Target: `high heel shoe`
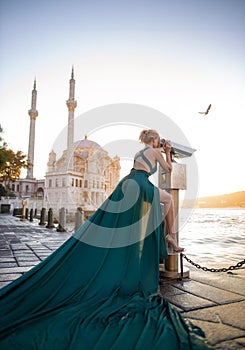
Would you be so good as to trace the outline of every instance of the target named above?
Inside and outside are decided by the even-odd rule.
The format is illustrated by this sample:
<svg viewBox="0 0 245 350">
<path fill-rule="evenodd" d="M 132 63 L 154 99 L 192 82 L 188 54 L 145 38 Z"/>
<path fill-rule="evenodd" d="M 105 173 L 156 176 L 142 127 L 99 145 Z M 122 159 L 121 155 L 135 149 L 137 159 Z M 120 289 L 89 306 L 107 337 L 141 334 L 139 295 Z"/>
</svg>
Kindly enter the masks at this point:
<svg viewBox="0 0 245 350">
<path fill-rule="evenodd" d="M 175 252 L 183 252 L 184 250 L 184 248 L 178 246 L 173 237 L 172 237 L 168 234 L 167 233 L 166 240 L 172 247 Z"/>
</svg>

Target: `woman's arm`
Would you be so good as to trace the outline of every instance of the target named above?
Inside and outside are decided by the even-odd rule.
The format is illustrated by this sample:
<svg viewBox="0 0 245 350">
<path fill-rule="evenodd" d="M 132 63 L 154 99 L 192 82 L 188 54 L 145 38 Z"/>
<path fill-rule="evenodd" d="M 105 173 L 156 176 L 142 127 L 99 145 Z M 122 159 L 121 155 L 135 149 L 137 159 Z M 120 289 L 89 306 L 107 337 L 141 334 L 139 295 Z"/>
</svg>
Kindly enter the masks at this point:
<svg viewBox="0 0 245 350">
<path fill-rule="evenodd" d="M 155 149 L 156 153 L 156 158 L 159 163 L 167 172 L 171 172 L 172 168 L 171 155 L 170 156 L 171 145 L 170 141 L 167 140 L 164 146 L 164 150 L 166 155 L 166 161 L 164 158 L 160 149 L 158 148 Z"/>
<path fill-rule="evenodd" d="M 171 149 L 171 142 L 168 140 L 167 139 L 163 148 L 165 152 L 166 156 L 166 161 L 167 163 L 170 167 L 170 172 L 172 169 L 171 154 L 170 155 Z"/>
</svg>

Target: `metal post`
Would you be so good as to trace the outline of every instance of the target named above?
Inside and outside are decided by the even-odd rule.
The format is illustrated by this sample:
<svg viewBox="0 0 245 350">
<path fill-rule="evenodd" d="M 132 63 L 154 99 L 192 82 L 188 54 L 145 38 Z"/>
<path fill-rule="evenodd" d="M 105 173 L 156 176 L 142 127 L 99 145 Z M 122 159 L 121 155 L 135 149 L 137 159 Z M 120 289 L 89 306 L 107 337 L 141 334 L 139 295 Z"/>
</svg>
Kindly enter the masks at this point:
<svg viewBox="0 0 245 350">
<path fill-rule="evenodd" d="M 180 261 L 181 273 L 181 277 L 182 279 L 184 274 L 183 271 L 183 254 L 181 251 L 180 256 Z"/>
<path fill-rule="evenodd" d="M 39 225 L 45 225 L 45 218 L 46 212 L 46 208 L 42 208 L 41 211 L 41 213 Z"/>
<path fill-rule="evenodd" d="M 30 211 L 30 219 L 29 217 L 30 222 L 33 222 L 33 208 L 31 208 Z"/>
<path fill-rule="evenodd" d="M 25 218 L 28 219 L 29 214 L 29 210 L 30 209 L 26 208 L 25 213 Z"/>
<path fill-rule="evenodd" d="M 53 219 L 53 212 L 52 208 L 49 208 L 48 213 L 48 222 L 46 226 L 46 227 L 52 229 L 50 228 L 54 228 Z"/>
<path fill-rule="evenodd" d="M 172 163 L 172 174 L 166 173 L 160 168 L 159 175 L 159 187 L 164 189 L 171 190 L 172 199 L 174 215 L 174 226 L 173 231 L 176 233 L 177 243 L 179 243 L 179 190 L 187 188 L 186 187 L 185 168 L 184 164 Z M 162 277 L 173 278 L 179 278 L 181 273 L 180 268 L 179 254 L 173 251 L 172 247 L 168 247 L 168 256 L 165 260 L 164 265 L 160 266 L 160 273 Z M 182 273 L 184 277 L 189 277 L 189 269 L 184 267 Z"/>
<path fill-rule="evenodd" d="M 66 232 L 66 228 L 65 230 L 66 224 L 66 212 L 64 207 L 62 207 L 59 212 L 59 224 L 57 230 L 57 232 Z"/>
<path fill-rule="evenodd" d="M 84 222 L 84 213 L 81 207 L 79 207 L 78 206 L 77 211 L 75 214 L 75 232 L 77 231 Z"/>
</svg>

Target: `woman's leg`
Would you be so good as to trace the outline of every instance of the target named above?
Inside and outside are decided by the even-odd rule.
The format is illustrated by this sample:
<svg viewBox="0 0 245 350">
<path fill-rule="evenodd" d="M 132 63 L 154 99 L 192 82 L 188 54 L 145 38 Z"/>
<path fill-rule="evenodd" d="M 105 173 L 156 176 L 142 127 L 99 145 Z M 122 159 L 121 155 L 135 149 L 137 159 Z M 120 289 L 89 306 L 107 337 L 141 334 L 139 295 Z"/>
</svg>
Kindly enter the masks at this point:
<svg viewBox="0 0 245 350">
<path fill-rule="evenodd" d="M 160 197 L 160 202 L 165 205 L 164 206 L 164 215 L 168 228 L 168 234 L 167 238 L 168 242 L 172 245 L 175 251 L 182 251 L 185 249 L 178 247 L 178 244 L 175 230 L 174 229 L 174 213 L 173 209 L 172 196 L 167 192 L 165 190 L 159 189 Z"/>
<path fill-rule="evenodd" d="M 160 195 L 160 201 L 163 205 L 164 203 L 164 215 L 168 228 L 169 233 L 172 237 L 173 236 L 176 234 L 173 232 L 174 224 L 174 217 L 172 200 L 172 196 L 167 192 L 165 190 L 159 189 Z"/>
</svg>

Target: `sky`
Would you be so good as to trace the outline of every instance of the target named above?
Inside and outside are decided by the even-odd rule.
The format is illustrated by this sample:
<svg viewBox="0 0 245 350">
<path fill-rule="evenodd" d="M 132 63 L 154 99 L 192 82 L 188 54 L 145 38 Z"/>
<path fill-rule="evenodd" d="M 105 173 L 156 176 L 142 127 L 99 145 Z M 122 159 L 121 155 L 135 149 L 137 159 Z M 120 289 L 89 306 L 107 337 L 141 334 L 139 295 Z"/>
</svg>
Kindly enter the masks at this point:
<svg viewBox="0 0 245 350">
<path fill-rule="evenodd" d="M 244 190 L 244 132 L 243 121 L 245 106 L 245 0 L 135 0 L 115 1 L 51 0 L 47 1 L 11 0 L 0 0 L 0 123 L 4 131 L 3 138 L 14 151 L 21 150 L 27 154 L 30 118 L 28 112 L 31 106 L 31 93 L 35 76 L 37 81 L 37 109 L 34 175 L 38 178 L 44 178 L 49 154 L 55 141 L 67 124 L 68 116 L 66 101 L 69 96 L 69 81 L 73 65 L 75 74 L 77 107 L 75 111 L 75 117 L 83 120 L 80 129 L 76 131 L 76 137 L 82 139 L 86 131 L 89 138 L 103 145 L 116 139 L 138 139 L 139 130 L 144 127 L 151 128 L 151 119 L 141 121 L 115 116 L 115 125 L 99 122 L 100 130 L 87 130 L 86 112 L 112 104 L 132 104 L 145 106 L 165 114 L 186 137 L 189 146 L 197 150 L 194 155 L 198 171 L 198 196 L 209 196 Z M 212 106 L 207 116 L 197 112 L 206 110 L 210 102 Z M 161 130 L 164 130 L 164 119 L 160 118 Z M 172 141 L 178 141 L 173 133 Z M 162 136 L 169 138 L 163 131 Z"/>
</svg>

